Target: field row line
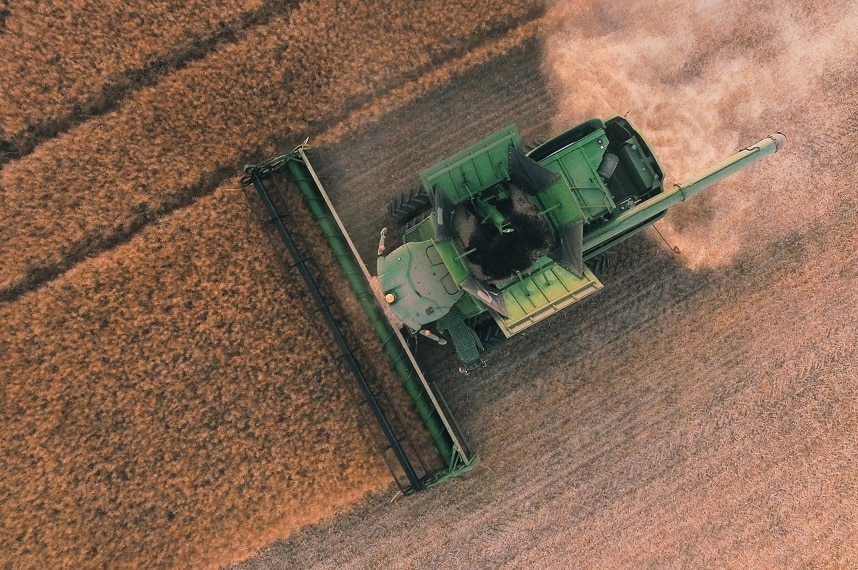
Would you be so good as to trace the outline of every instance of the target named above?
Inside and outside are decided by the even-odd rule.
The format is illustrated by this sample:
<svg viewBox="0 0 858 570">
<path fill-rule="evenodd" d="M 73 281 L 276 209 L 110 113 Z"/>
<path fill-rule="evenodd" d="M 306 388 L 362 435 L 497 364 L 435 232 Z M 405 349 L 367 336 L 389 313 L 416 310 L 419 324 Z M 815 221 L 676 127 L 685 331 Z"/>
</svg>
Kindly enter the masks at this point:
<svg viewBox="0 0 858 570">
<path fill-rule="evenodd" d="M 151 196 L 136 204 L 128 212 L 103 213 L 104 222 L 83 220 L 78 237 L 50 236 L 61 245 L 56 253 L 49 251 L 34 254 L 43 258 L 28 261 L 27 271 L 0 289 L 0 302 L 13 302 L 22 295 L 61 275 L 86 258 L 92 257 L 126 242 L 144 228 L 176 210 L 189 205 L 223 185 L 236 186 L 235 174 L 239 172 L 242 161 L 257 158 L 269 153 L 266 148 L 281 148 L 286 144 L 294 144 L 300 131 L 318 130 L 322 133 L 316 140 L 329 144 L 368 121 L 377 119 L 394 108 L 416 99 L 441 86 L 457 74 L 506 51 L 537 33 L 541 19 L 535 9 L 529 9 L 515 21 L 495 23 L 495 29 L 477 40 L 471 39 L 440 54 L 435 61 L 426 62 L 409 73 L 391 78 L 390 84 L 377 97 L 368 97 L 363 105 L 354 104 L 355 95 L 347 98 L 345 104 L 338 106 L 339 116 L 323 113 L 313 121 L 289 117 L 295 124 L 281 123 L 281 131 L 262 132 L 262 138 L 245 137 L 249 150 L 237 156 L 212 157 L 212 164 L 203 167 L 199 173 L 184 173 L 181 178 L 192 179 L 175 189 L 163 188 L 160 199 L 152 200 Z M 140 199 L 128 196 L 124 199 L 132 204 Z M 52 207 L 62 211 L 67 206 L 60 204 Z M 251 114 L 265 112 L 258 109 L 250 109 Z M 86 200 L 100 202 L 98 195 Z M 156 179 L 147 184 L 158 184 Z M 129 208 L 117 206 L 121 211 Z M 10 217 L 20 217 L 13 213 Z"/>
<path fill-rule="evenodd" d="M 141 66 L 124 70 L 101 85 L 99 89 L 83 100 L 73 104 L 69 110 L 60 116 L 38 119 L 24 129 L 9 135 L 4 139 L 0 139 L 0 168 L 10 161 L 23 158 L 31 153 L 40 145 L 62 134 L 87 121 L 107 114 L 119 108 L 123 102 L 144 88 L 155 85 L 164 77 L 182 69 L 228 44 L 237 43 L 255 28 L 266 25 L 272 18 L 288 16 L 298 4 L 299 0 L 278 1 L 266 0 L 259 8 L 239 14 L 232 22 L 224 22 L 219 28 L 206 35 L 191 36 L 185 46 L 166 55 L 154 58 Z"/>
</svg>

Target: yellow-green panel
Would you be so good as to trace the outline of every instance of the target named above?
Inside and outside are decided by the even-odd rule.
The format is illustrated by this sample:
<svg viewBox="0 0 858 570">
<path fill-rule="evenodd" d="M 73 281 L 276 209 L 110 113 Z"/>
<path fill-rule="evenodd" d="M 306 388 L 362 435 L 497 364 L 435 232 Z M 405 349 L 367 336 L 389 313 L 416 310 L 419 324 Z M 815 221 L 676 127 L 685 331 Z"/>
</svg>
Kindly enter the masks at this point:
<svg viewBox="0 0 858 570">
<path fill-rule="evenodd" d="M 507 337 L 511 336 L 554 314 L 602 288 L 602 284 L 590 270 L 586 269 L 581 279 L 557 264 L 551 264 L 528 277 L 505 287 L 502 291 L 508 314 L 506 318 L 494 313 L 496 322 Z"/>
</svg>

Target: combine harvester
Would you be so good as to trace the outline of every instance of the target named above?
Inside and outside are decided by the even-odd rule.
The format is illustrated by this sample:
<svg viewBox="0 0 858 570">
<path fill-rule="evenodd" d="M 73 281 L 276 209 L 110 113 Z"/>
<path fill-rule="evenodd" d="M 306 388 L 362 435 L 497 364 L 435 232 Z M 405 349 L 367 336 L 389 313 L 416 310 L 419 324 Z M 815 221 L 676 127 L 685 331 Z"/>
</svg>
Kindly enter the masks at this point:
<svg viewBox="0 0 858 570">
<path fill-rule="evenodd" d="M 355 292 L 442 459 L 443 467 L 428 470 L 422 460 L 412 460 L 395 426 L 402 424 L 378 387 L 354 357 L 355 343 L 347 340 L 333 315 L 325 315 L 329 330 L 342 351 L 383 433 L 385 456 L 403 492 L 421 489 L 471 468 L 478 459 L 467 447 L 440 394 L 421 371 L 408 342 L 421 339 L 454 346 L 464 372 L 484 364 L 482 352 L 603 288 L 596 274 L 605 269 L 607 251 L 662 218 L 672 204 L 686 199 L 728 175 L 780 149 L 787 140 L 778 132 L 744 149 L 705 172 L 666 191 L 662 169 L 643 137 L 622 116 L 607 120 L 591 119 L 527 151 L 515 127 L 509 126 L 420 173 L 421 185 L 389 202 L 388 212 L 398 231 L 382 229 L 376 268 L 383 301 L 371 294 L 370 275 L 309 161 L 304 145 L 264 163 L 245 167 L 244 189 L 254 188 L 265 208 L 265 214 L 309 286 L 324 316 L 330 304 L 318 291 L 317 280 L 306 267 L 306 261 L 283 222 L 286 205 L 280 187 L 290 181 L 299 188 Z M 385 303 L 401 322 L 390 324 L 379 304 Z"/>
</svg>

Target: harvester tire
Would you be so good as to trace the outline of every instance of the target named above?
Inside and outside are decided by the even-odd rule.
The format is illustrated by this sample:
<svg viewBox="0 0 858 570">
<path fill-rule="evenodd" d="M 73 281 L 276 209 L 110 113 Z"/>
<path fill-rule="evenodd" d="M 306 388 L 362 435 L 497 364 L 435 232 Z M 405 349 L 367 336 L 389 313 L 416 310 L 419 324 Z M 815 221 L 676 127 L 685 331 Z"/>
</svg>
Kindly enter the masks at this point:
<svg viewBox="0 0 858 570">
<path fill-rule="evenodd" d="M 525 153 L 528 153 L 545 143 L 545 139 L 539 138 L 534 140 L 524 143 L 524 149 Z"/>
<path fill-rule="evenodd" d="M 429 197 L 422 186 L 417 186 L 411 190 L 400 195 L 389 202 L 387 207 L 390 218 L 396 223 L 401 226 L 405 225 L 408 221 L 414 218 L 422 211 L 427 209 L 431 206 Z"/>
<path fill-rule="evenodd" d="M 607 252 L 603 252 L 598 254 L 591 258 L 585 261 L 586 266 L 596 275 L 599 275 L 607 271 L 610 267 L 610 259 Z"/>
<path fill-rule="evenodd" d="M 507 340 L 505 336 L 497 324 L 492 320 L 491 320 L 478 324 L 475 330 L 484 350 L 488 350 L 501 344 Z"/>
</svg>

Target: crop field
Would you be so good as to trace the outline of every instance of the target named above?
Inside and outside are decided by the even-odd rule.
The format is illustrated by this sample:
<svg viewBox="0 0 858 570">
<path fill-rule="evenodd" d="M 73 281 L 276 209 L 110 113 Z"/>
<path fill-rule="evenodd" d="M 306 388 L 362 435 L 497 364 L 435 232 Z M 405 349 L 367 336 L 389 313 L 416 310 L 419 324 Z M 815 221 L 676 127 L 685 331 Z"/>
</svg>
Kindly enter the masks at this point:
<svg viewBox="0 0 858 570">
<path fill-rule="evenodd" d="M 161 77 L 204 55 L 219 43 L 232 39 L 246 27 L 272 17 L 275 6 L 289 7 L 288 3 L 266 4 L 256 0 L 223 2 L 214 7 L 204 2 L 144 1 L 106 5 L 100 2 L 17 2 L 14 11 L 5 6 L 0 13 L 3 32 L 0 36 L 0 45 L 5 55 L 3 62 L 4 89 L 0 94 L 0 103 L 5 111 L 0 124 L 0 162 L 27 155 L 38 144 L 97 114 L 111 110 L 121 98 L 142 85 L 154 83 Z"/>
<path fill-rule="evenodd" d="M 855 160 L 858 123 L 858 4 L 844 0 L 715 0 L 386 2 L 233 0 L 218 3 L 137 0 L 114 5 L 92 2 L 0 2 L 0 405 L 0 568 L 137 568 L 626 567 L 858 567 L 858 182 Z M 600 294 L 488 352 L 489 366 L 461 376 L 452 351 L 422 345 L 417 356 L 440 387 L 481 461 L 477 468 L 450 483 L 402 498 L 360 419 L 353 389 L 297 275 L 283 266 L 239 189 L 240 166 L 285 151 L 309 137 L 313 161 L 370 269 L 387 200 L 413 185 L 420 169 L 512 122 L 526 139 L 545 138 L 591 116 L 628 115 L 659 156 L 670 186 L 777 130 L 788 136 L 786 149 L 673 209 L 658 227 L 616 249 Z M 316 230 L 297 203 L 293 219 L 325 269 L 333 266 Z M 369 336 L 341 282 L 330 276 L 360 336 Z"/>
</svg>

